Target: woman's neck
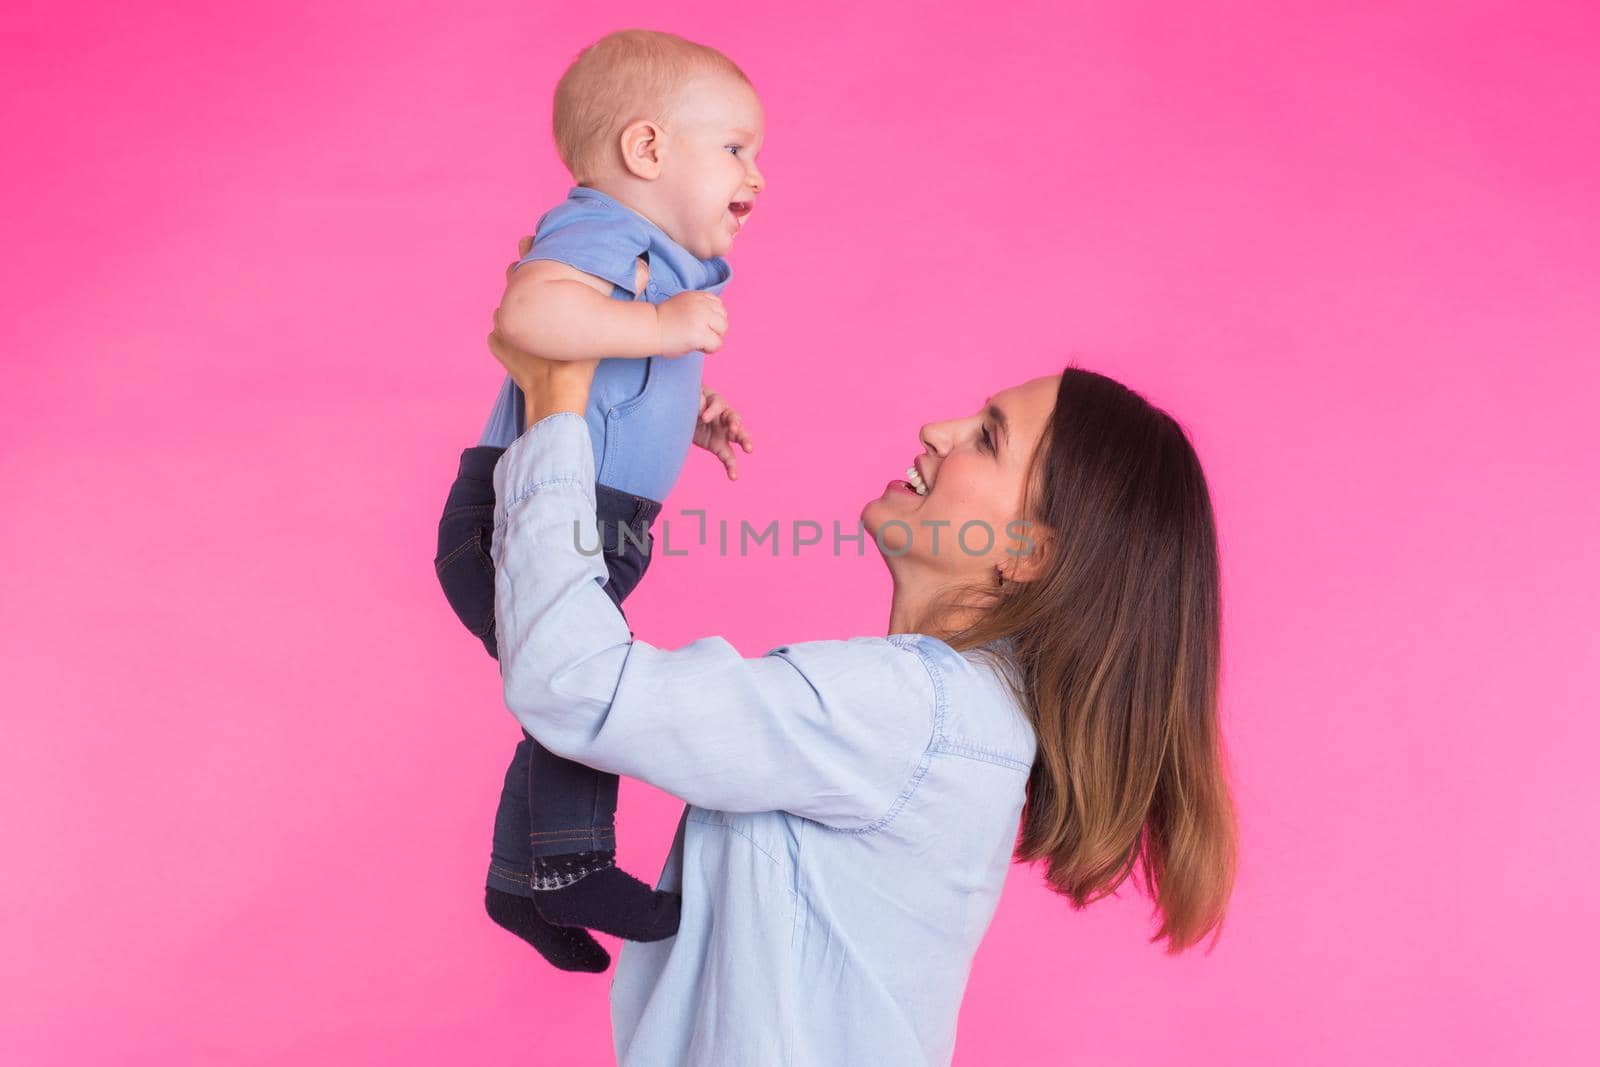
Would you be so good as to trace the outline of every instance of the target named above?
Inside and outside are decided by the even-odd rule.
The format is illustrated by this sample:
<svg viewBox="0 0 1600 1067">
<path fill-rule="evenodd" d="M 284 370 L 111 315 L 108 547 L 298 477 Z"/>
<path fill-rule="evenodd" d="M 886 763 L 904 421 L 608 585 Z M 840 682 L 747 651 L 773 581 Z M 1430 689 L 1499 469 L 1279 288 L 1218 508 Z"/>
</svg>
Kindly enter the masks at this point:
<svg viewBox="0 0 1600 1067">
<path fill-rule="evenodd" d="M 976 621 L 980 611 L 974 608 L 961 608 L 951 596 L 949 588 L 892 574 L 893 587 L 888 628 L 888 634 L 919 633 L 943 639 Z"/>
</svg>

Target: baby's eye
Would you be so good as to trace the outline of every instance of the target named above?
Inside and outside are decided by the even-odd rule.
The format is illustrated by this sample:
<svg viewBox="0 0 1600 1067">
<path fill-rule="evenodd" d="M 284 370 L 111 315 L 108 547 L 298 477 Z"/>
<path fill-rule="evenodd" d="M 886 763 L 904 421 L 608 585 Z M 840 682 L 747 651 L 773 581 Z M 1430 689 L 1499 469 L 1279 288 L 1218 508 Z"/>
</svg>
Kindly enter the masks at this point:
<svg viewBox="0 0 1600 1067">
<path fill-rule="evenodd" d="M 742 146 L 738 145 L 727 145 L 726 148 L 734 154 L 736 155 Z"/>
</svg>

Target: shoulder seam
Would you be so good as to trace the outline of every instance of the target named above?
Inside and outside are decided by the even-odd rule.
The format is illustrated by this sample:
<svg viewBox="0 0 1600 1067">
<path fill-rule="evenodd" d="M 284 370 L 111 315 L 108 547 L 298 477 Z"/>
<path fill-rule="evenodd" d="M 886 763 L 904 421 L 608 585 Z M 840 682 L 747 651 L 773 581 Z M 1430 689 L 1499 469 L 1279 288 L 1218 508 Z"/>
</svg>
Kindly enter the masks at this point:
<svg viewBox="0 0 1600 1067">
<path fill-rule="evenodd" d="M 885 814 L 866 826 L 843 831 L 851 834 L 864 835 L 875 833 L 887 827 L 905 806 L 926 774 L 936 749 L 944 743 L 947 705 L 947 691 L 942 671 L 921 646 L 921 642 L 912 636 L 902 640 L 896 640 L 900 635 L 890 635 L 889 642 L 902 650 L 913 653 L 925 669 L 935 694 L 934 718 L 930 739 L 908 781 Z"/>
</svg>

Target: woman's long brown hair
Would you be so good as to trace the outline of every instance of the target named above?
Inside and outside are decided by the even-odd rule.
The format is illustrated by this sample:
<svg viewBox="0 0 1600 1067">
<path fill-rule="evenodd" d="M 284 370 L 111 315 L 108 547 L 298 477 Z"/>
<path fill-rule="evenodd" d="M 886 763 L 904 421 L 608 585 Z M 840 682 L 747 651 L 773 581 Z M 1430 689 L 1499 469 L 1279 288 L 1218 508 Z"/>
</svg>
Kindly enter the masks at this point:
<svg viewBox="0 0 1600 1067">
<path fill-rule="evenodd" d="M 1173 954 L 1219 932 L 1236 873 L 1236 830 L 1220 738 L 1217 698 L 1220 650 L 1219 561 L 1211 501 L 1199 460 L 1179 424 L 1135 392 L 1100 374 L 1069 367 L 1061 377 L 1052 421 L 1034 460 L 1030 496 L 1034 519 L 1050 531 L 1035 550 L 1047 553 L 1035 579 L 1000 584 L 974 624 L 949 638 L 951 646 L 967 650 L 1009 638 L 1011 677 L 1037 731 L 1038 751 L 1028 785 L 1017 858 L 1043 862 L 1049 884 L 1079 909 L 1112 892 L 1132 874 L 1154 903 L 1161 924 L 1152 938 Z"/>
</svg>

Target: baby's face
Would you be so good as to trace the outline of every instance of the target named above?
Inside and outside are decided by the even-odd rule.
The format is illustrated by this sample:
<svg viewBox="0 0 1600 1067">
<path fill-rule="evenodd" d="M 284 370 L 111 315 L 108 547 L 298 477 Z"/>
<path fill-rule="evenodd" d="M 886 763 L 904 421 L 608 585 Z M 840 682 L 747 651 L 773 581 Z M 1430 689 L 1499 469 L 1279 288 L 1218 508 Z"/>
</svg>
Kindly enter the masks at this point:
<svg viewBox="0 0 1600 1067">
<path fill-rule="evenodd" d="M 764 132 L 764 115 L 759 99 L 745 82 L 728 74 L 708 74 L 695 77 L 684 89 L 668 128 L 658 188 L 656 223 L 680 244 L 701 259 L 725 255 L 747 220 L 765 181 L 756 163 Z"/>
</svg>

